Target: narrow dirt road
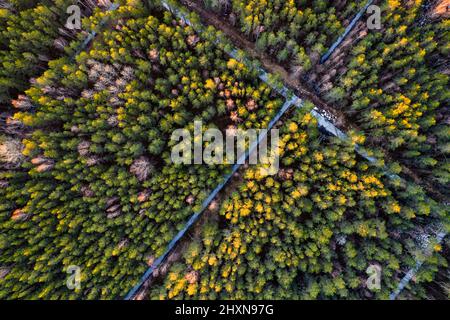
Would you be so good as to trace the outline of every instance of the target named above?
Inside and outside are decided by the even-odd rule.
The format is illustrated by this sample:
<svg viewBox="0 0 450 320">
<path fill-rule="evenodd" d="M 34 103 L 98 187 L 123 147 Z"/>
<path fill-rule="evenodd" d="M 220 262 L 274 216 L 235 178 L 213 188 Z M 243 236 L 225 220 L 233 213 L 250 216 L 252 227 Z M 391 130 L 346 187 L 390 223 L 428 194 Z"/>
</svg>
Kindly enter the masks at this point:
<svg viewBox="0 0 450 320">
<path fill-rule="evenodd" d="M 265 70 L 269 73 L 279 75 L 286 86 L 293 91 L 300 97 L 311 102 L 320 109 L 325 111 L 330 114 L 336 119 L 334 124 L 341 129 L 347 130 L 354 127 L 346 121 L 345 116 L 339 111 L 325 102 L 313 92 L 312 88 L 305 84 L 300 82 L 298 78 L 293 78 L 286 69 L 274 61 L 271 57 L 264 53 L 257 51 L 254 43 L 248 40 L 231 26 L 228 22 L 223 20 L 218 15 L 204 9 L 201 4 L 190 0 L 179 0 L 185 7 L 198 14 L 206 24 L 211 25 L 220 30 L 231 40 L 236 47 L 242 49 L 251 57 L 261 62 Z"/>
</svg>

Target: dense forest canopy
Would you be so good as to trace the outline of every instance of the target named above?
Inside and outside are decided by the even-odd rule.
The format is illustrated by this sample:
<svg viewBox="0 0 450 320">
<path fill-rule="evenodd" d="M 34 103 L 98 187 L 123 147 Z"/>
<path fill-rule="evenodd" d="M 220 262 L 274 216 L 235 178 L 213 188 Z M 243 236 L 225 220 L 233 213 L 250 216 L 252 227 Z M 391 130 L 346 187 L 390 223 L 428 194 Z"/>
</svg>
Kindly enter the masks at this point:
<svg viewBox="0 0 450 320">
<path fill-rule="evenodd" d="M 322 130 L 311 112 L 319 108 L 308 100 L 284 114 L 274 125 L 280 132 L 280 167 L 276 175 L 260 175 L 260 166 L 242 165 L 224 191 L 209 204 L 206 214 L 162 266 L 138 298 L 157 299 L 388 299 L 408 270 L 420 260 L 426 262 L 402 293 L 401 298 L 441 298 L 448 294 L 449 241 L 436 242 L 436 234 L 448 230 L 450 114 L 449 109 L 449 18 L 440 1 L 373 1 L 382 9 L 381 30 L 368 30 L 363 17 L 325 63 L 319 61 L 366 3 L 362 1 L 292 0 L 261 1 L 247 0 L 194 1 L 202 10 L 199 15 L 190 14 L 191 25 L 165 8 L 160 1 L 120 0 L 118 9 L 109 11 L 112 1 L 51 1 L 15 0 L 0 3 L 0 299 L 122 299 L 164 252 L 167 246 L 230 171 L 232 165 L 179 165 L 171 161 L 172 134 L 177 128 L 194 132 L 194 121 L 202 121 L 204 130 L 215 128 L 222 132 L 266 128 L 287 100 L 274 89 L 276 74 L 267 81 L 259 78 L 259 63 L 245 59 L 227 54 L 241 37 L 255 48 L 253 58 L 261 56 L 267 61 L 304 85 L 309 94 L 350 122 L 349 141 L 343 141 Z M 67 29 L 67 6 L 77 5 L 81 8 L 82 29 Z M 72 265 L 81 269 L 80 287 L 71 288 L 65 283 Z M 206 24 L 214 17 L 239 35 L 228 42 L 226 33 Z M 368 288 L 368 268 L 381 268 L 380 287 Z M 354 151 L 357 144 L 381 160 L 374 166 Z M 183 8 L 185 1 L 170 1 L 171 5 Z"/>
</svg>

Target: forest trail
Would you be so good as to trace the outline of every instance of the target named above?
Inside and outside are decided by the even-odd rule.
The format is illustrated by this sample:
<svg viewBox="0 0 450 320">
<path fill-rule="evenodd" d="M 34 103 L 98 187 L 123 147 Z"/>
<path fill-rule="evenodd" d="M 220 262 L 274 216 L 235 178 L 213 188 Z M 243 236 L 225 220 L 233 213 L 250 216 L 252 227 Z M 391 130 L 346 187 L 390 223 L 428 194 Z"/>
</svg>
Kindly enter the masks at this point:
<svg viewBox="0 0 450 320">
<path fill-rule="evenodd" d="M 257 51 L 255 44 L 251 42 L 239 33 L 227 22 L 222 19 L 218 15 L 208 11 L 195 1 L 187 0 L 179 0 L 188 9 L 197 13 L 207 25 L 210 25 L 223 32 L 232 42 L 238 48 L 246 52 L 250 57 L 259 60 L 268 73 L 279 75 L 287 87 L 295 92 L 300 97 L 310 101 L 320 109 L 325 111 L 333 117 L 335 125 L 341 129 L 347 130 L 355 127 L 348 123 L 344 114 L 324 101 L 314 93 L 311 87 L 301 82 L 290 73 L 282 66 L 274 61 L 266 54 Z"/>
<path fill-rule="evenodd" d="M 154 269 L 149 275 L 147 279 L 140 284 L 138 289 L 129 293 L 126 298 L 132 300 L 143 300 L 149 293 L 154 283 L 166 276 L 171 266 L 182 259 L 183 252 L 186 252 L 188 245 L 194 241 L 201 241 L 202 237 L 202 231 L 205 224 L 209 221 L 220 221 L 219 209 L 225 200 L 230 199 L 233 193 L 238 191 L 244 180 L 244 174 L 249 166 L 249 159 L 253 156 L 258 159 L 258 152 L 259 148 L 250 146 L 244 164 L 239 165 L 237 170 L 233 173 L 233 170 L 229 179 L 225 177 L 224 185 L 220 190 L 212 199 L 208 206 L 199 213 L 198 219 L 186 231 L 180 239 L 169 251 L 165 257 Z M 292 113 L 296 113 L 301 104 L 297 99 L 293 99 L 285 101 L 286 108 L 281 108 L 277 116 L 272 119 L 273 126 L 269 125 L 270 129 L 275 128 L 280 128 L 284 122 L 292 117 Z M 266 135 L 256 146 L 264 140 L 267 140 L 268 136 Z"/>
</svg>

